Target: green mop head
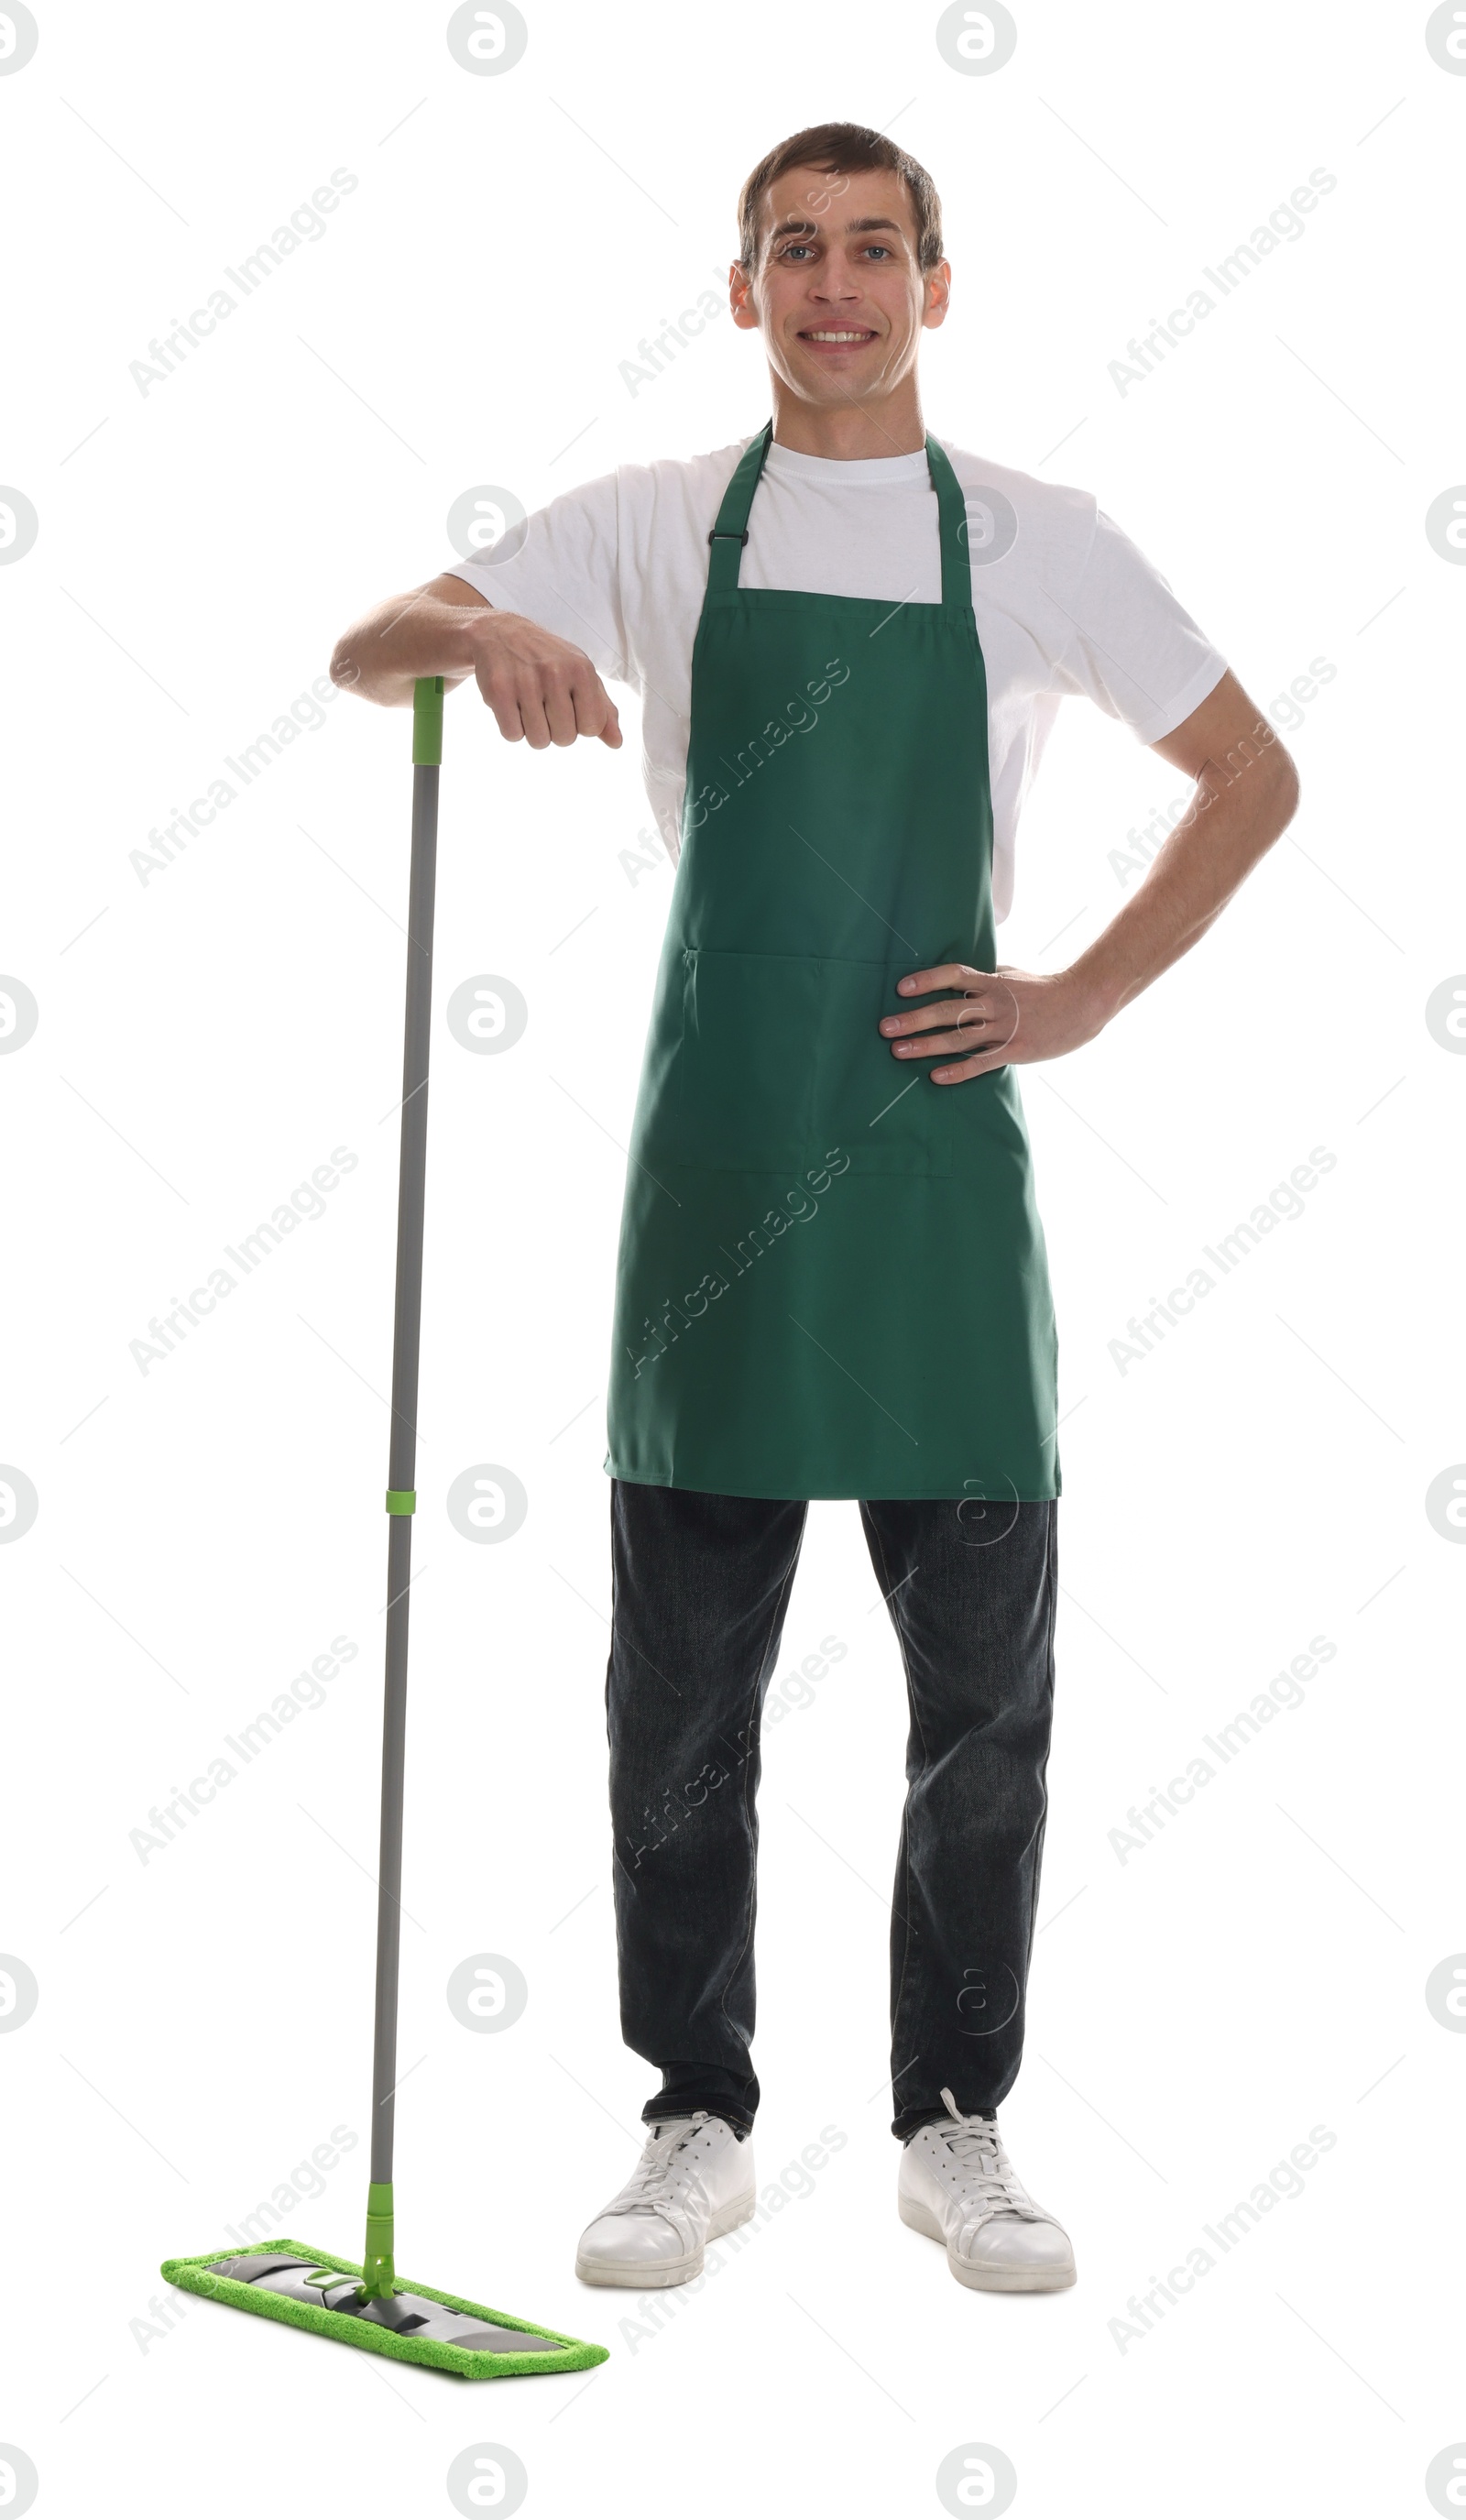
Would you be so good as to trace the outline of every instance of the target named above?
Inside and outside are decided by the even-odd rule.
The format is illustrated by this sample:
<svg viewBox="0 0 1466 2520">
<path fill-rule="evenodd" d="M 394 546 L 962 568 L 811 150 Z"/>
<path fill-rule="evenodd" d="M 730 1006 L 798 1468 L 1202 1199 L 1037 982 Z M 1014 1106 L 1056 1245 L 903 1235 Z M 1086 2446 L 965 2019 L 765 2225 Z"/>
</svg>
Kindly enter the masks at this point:
<svg viewBox="0 0 1466 2520">
<path fill-rule="evenodd" d="M 270 2254 L 240 2258 L 225 2251 L 162 2262 L 163 2279 L 187 2291 L 372 2352 L 472 2379 L 587 2369 L 608 2359 L 607 2349 L 558 2334 L 427 2286 L 403 2283 L 387 2296 L 360 2302 L 363 2268 L 283 2238 Z M 333 2300 L 356 2305 L 349 2309 L 330 2306 Z M 537 2340 L 533 2346 L 510 2342 L 520 2338 Z"/>
</svg>

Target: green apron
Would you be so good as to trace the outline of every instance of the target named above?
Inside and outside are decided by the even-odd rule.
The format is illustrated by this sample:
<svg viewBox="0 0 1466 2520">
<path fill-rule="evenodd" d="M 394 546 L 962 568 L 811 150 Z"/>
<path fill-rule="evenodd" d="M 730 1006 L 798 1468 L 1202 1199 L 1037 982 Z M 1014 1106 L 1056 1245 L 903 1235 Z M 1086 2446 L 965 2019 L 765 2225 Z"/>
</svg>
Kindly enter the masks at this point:
<svg viewBox="0 0 1466 2520">
<path fill-rule="evenodd" d="M 986 675 L 972 608 L 964 499 L 948 459 L 930 436 L 925 447 L 939 510 L 943 591 L 939 606 L 740 588 L 737 572 L 772 423 L 739 460 L 710 537 L 709 580 L 692 657 L 690 734 L 683 835 L 632 1136 L 618 1263 L 606 1470 L 624 1481 L 767 1498 L 1044 1500 L 1058 1495 L 1054 1324 L 1021 1101 L 1010 1068 L 939 1088 L 926 1060 L 898 1061 L 877 1027 L 882 1014 L 928 1001 L 897 996 L 900 975 L 951 960 L 995 968 Z"/>
</svg>

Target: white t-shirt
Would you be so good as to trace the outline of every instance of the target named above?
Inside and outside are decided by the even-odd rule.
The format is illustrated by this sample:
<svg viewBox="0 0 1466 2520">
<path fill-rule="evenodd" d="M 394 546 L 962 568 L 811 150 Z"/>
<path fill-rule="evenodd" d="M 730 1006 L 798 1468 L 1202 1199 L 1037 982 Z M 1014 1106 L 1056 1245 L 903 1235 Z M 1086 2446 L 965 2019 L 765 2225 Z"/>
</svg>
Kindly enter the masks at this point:
<svg viewBox="0 0 1466 2520">
<path fill-rule="evenodd" d="M 994 904 L 999 921 L 1011 907 L 1014 840 L 1019 812 L 1064 695 L 1085 694 L 1148 744 L 1180 724 L 1220 681 L 1226 664 L 1137 549 L 1082 490 L 1049 484 L 942 442 L 966 497 L 975 615 L 988 677 L 990 772 L 995 821 Z M 561 496 L 505 534 L 492 550 L 448 566 L 498 608 L 524 614 L 583 649 L 604 678 L 629 685 L 643 699 L 644 774 L 655 820 L 671 855 L 677 856 L 689 732 L 691 653 L 707 581 L 709 529 L 747 439 L 694 459 L 625 467 Z M 753 500 L 739 584 L 888 601 L 940 602 L 938 508 L 924 451 L 865 461 L 817 458 L 773 444 Z"/>
</svg>

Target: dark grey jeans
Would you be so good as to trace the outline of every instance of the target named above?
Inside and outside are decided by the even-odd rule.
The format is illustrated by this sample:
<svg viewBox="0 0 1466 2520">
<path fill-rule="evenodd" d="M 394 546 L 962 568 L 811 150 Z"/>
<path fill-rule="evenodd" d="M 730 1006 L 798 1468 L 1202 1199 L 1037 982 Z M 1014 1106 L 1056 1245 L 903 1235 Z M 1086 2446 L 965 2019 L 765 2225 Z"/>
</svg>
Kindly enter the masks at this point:
<svg viewBox="0 0 1466 2520">
<path fill-rule="evenodd" d="M 645 2121 L 705 2107 L 748 2128 L 760 2097 L 752 2063 L 759 1730 L 803 1535 L 806 1505 L 612 1482 L 614 1616 L 606 1693 L 622 2029 L 627 2044 L 660 2070 L 663 2086 L 642 2112 Z M 1057 1506 L 867 1500 L 860 1508 L 870 1556 L 901 1645 L 909 1696 L 908 1790 L 896 1870 L 891 1940 L 893 2131 L 904 2138 L 944 2111 L 944 2085 L 964 2113 L 995 2110 L 1019 2072 L 1046 1807 L 1045 1775 L 1052 1710 Z"/>
</svg>

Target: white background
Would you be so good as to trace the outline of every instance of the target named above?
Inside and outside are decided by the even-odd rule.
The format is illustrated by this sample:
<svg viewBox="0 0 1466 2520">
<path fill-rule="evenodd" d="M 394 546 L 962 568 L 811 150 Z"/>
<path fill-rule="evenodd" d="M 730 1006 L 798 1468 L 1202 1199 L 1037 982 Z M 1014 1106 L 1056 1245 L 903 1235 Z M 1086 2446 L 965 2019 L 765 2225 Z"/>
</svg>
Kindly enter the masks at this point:
<svg viewBox="0 0 1466 2520">
<path fill-rule="evenodd" d="M 1424 515 L 1466 472 L 1451 369 L 1465 81 L 1433 62 L 1423 11 L 1345 5 L 1095 9 L 1044 0 L 992 76 L 942 58 L 933 9 L 534 8 L 523 60 L 502 76 L 461 69 L 444 38 L 446 9 L 192 6 L 41 12 L 41 45 L 0 99 L 10 377 L 0 475 L 33 504 L 35 547 L 0 573 L 9 834 L 1 967 L 39 1006 L 35 1036 L 1 1064 L 7 1194 L 6 1394 L 0 1458 L 25 1472 L 40 1511 L 1 1552 L 8 1669 L 1 1938 L 40 1989 L 34 2016 L 4 2039 L 8 2322 L 0 2421 L 41 2475 L 43 2512 L 450 2507 L 449 2462 L 476 2441 L 503 2443 L 529 2475 L 528 2509 L 939 2510 L 937 2465 L 956 2446 L 1003 2451 L 1023 2512 L 1427 2511 L 1427 2463 L 1466 2434 L 1457 2336 L 1465 2041 L 1431 2017 L 1428 1972 L 1466 1945 L 1459 1865 L 1458 1598 L 1466 1558 L 1430 1525 L 1429 1482 L 1466 1455 L 1458 1347 L 1460 1099 L 1466 1074 L 1425 1021 L 1437 985 L 1466 968 L 1459 868 L 1459 610 L 1466 577 L 1431 549 Z M 164 2289 L 156 2270 L 214 2243 L 343 2125 L 366 2138 L 408 770 L 406 719 L 336 698 L 206 833 L 144 884 L 129 861 L 324 669 L 334 637 L 371 601 L 435 573 L 446 516 L 480 483 L 535 506 L 574 479 L 758 426 L 768 394 L 755 339 L 722 321 L 633 396 L 617 372 L 727 265 L 738 183 L 786 132 L 832 114 L 890 125 L 933 172 L 945 202 L 955 310 L 922 351 L 929 422 L 997 460 L 1085 484 L 1163 571 L 1264 706 L 1324 657 L 1335 672 L 1290 731 L 1305 801 L 1287 836 L 1218 927 L 1109 1032 L 1060 1068 L 1023 1073 L 1062 1338 L 1062 1564 L 1050 1822 L 1023 2075 L 1001 2113 L 1030 2187 L 1073 2234 L 1080 2280 L 1030 2300 L 971 2294 L 896 2216 L 884 2034 L 905 1716 L 898 1661 L 852 1506 L 814 1508 L 776 1689 L 822 1636 L 849 1647 L 764 1745 L 757 2138 L 766 2186 L 830 2125 L 849 2138 L 656 2334 L 622 2332 L 636 2297 L 588 2292 L 572 2276 L 574 2242 L 632 2166 L 648 2074 L 617 2031 L 602 1711 L 609 1573 L 602 1462 L 611 1274 L 629 1121 L 670 878 L 620 856 L 647 827 L 633 709 L 620 755 L 506 748 L 471 695 L 447 711 L 405 1887 L 398 2264 L 409 2272 L 613 2349 L 591 2379 L 524 2379 L 478 2390 L 302 2338 Z M 1064 713 L 1020 836 L 1007 960 L 1053 968 L 1113 916 L 1124 890 L 1108 860 L 1177 776 L 1074 701 Z M 143 1864 L 129 1835 L 338 1634 L 360 1647 L 326 1702 Z M 1159 1348 L 1122 1373 L 1108 1344 L 1319 1145 L 1337 1157 L 1306 1201 Z M 306 1223 L 163 1361 L 140 1372 L 128 1347 L 338 1145 L 360 1159 Z M 1338 178 L 1284 244 L 1144 382 L 1121 395 L 1107 367 L 1319 166 Z M 1109 1841 L 1313 1637 L 1337 1646 L 1296 1710 L 1123 1864 Z M 359 178 L 326 223 L 160 385 L 134 384 L 149 343 L 343 166 Z M 1318 2125 L 1338 2139 L 1309 2177 L 1185 2297 L 1126 2346 L 1110 2330 Z M 511 977 L 530 1008 L 512 1052 L 468 1056 L 440 1014 L 461 979 Z M 478 1462 L 513 1468 L 530 1498 L 523 1528 L 476 1548 L 450 1525 L 449 1482 Z M 497 2037 L 453 2019 L 444 1985 L 478 1951 L 523 1970 L 523 2019 Z M 342 2255 L 359 2249 L 365 2140 L 285 2226 Z"/>
</svg>

